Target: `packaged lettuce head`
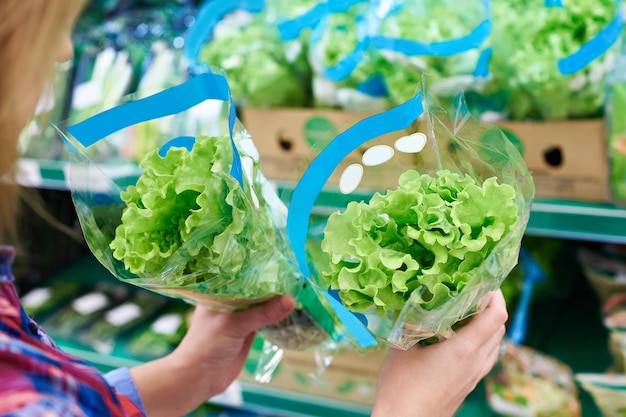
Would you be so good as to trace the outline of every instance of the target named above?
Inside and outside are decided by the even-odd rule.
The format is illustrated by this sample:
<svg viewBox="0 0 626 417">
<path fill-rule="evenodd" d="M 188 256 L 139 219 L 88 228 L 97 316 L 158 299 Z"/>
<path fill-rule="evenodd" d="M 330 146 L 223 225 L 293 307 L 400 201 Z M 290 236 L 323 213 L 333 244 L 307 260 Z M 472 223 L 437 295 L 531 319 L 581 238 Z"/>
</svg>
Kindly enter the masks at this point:
<svg viewBox="0 0 626 417">
<path fill-rule="evenodd" d="M 613 46 L 622 32 L 623 18 L 620 9 L 620 0 L 581 0 L 559 1 L 533 0 L 493 0 L 492 4 L 493 20 L 493 51 L 491 70 L 495 82 L 508 93 L 507 110 L 511 119 L 562 119 L 578 117 L 596 117 L 601 113 L 605 98 L 605 76 L 613 68 L 614 59 Z"/>
<path fill-rule="evenodd" d="M 199 12 L 196 21 L 188 32 L 185 47 L 187 58 L 201 67 L 210 66 L 221 68 L 227 73 L 231 87 L 233 98 L 237 104 L 255 107 L 299 107 L 308 105 L 310 100 L 310 71 L 306 57 L 303 39 L 297 38 L 288 42 L 282 39 L 277 24 L 286 19 L 291 19 L 313 5 L 313 0 L 283 1 L 245 0 L 228 0 L 217 2 L 206 2 Z"/>
<path fill-rule="evenodd" d="M 70 182 L 73 199 L 86 241 L 96 258 L 119 280 L 169 296 L 225 311 L 244 309 L 283 294 L 291 295 L 299 301 L 296 310 L 285 320 L 260 332 L 267 340 L 279 346 L 297 349 L 310 347 L 339 337 L 337 321 L 316 287 L 308 284 L 296 263 L 285 233 L 286 209 L 272 186 L 261 173 L 258 153 L 251 138 L 237 120 L 225 75 L 213 73 L 197 74 L 184 83 L 144 98 L 132 100 L 69 127 L 64 137 L 70 154 Z M 150 123 L 156 120 L 164 120 L 153 147 L 137 165 L 112 158 L 102 161 L 92 157 L 94 144 L 115 140 L 130 149 L 137 144 L 132 135 L 142 123 Z"/>
<path fill-rule="evenodd" d="M 309 49 L 309 59 L 313 72 L 313 92 L 315 105 L 319 107 L 336 107 L 348 110 L 366 110 L 379 111 L 385 109 L 388 105 L 385 99 L 387 95 L 386 88 L 379 73 L 379 69 L 382 62 L 379 54 L 371 48 L 370 41 L 375 32 L 379 21 L 374 14 L 373 2 L 362 0 L 328 0 L 315 10 L 317 23 L 312 33 Z"/>
<path fill-rule="evenodd" d="M 380 69 L 392 103 L 397 104 L 404 102 L 414 95 L 423 73 L 428 73 L 431 92 L 441 97 L 445 95 L 453 96 L 459 89 L 479 89 L 485 84 L 488 70 L 488 63 L 491 51 L 487 43 L 491 30 L 489 2 L 485 0 L 476 0 L 464 1 L 461 8 L 458 1 L 450 0 L 381 0 L 376 2 L 376 14 L 381 21 L 378 32 L 371 41 L 372 47 L 379 51 L 383 58 Z"/>
<path fill-rule="evenodd" d="M 301 177 L 291 195 L 287 225 L 288 235 L 301 270 L 324 281 L 335 299 L 355 315 L 377 341 L 405 349 L 417 343 L 425 343 L 450 336 L 462 321 L 482 309 L 491 292 L 497 289 L 517 262 L 520 244 L 528 219 L 535 186 L 520 153 L 498 128 L 482 123 L 470 115 L 461 94 L 440 105 L 424 87 L 417 95 L 406 102 L 387 111 L 362 119 L 340 134 L 315 157 Z M 331 209 L 324 228 L 320 246 L 325 255 L 310 262 L 305 251 L 306 236 L 314 225 L 307 222 L 320 208 Z"/>
</svg>

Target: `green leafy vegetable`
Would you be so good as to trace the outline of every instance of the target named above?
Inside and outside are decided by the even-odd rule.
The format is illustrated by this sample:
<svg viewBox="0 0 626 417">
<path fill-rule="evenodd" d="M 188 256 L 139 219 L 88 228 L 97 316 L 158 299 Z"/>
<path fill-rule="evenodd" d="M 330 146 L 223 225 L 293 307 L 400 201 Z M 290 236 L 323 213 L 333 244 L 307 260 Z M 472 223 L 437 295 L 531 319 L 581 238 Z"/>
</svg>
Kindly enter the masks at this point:
<svg viewBox="0 0 626 417">
<path fill-rule="evenodd" d="M 535 118 L 540 119 L 563 119 L 571 117 L 591 117 L 599 115 L 605 98 L 605 75 L 613 65 L 613 51 L 604 54 L 578 73 L 565 76 L 559 72 L 558 61 L 580 50 L 581 46 L 593 38 L 616 17 L 621 4 L 613 0 L 582 0 L 566 2 L 566 7 L 545 7 L 545 0 L 494 0 L 492 4 L 493 16 L 493 48 L 492 71 L 495 83 L 509 93 L 508 108 L 511 119 Z"/>
<path fill-rule="evenodd" d="M 232 158 L 232 150 L 229 137 L 205 137 L 199 136 L 191 152 L 182 148 L 170 148 L 164 158 L 155 151 L 148 154 L 141 164 L 143 174 L 134 186 L 130 186 L 121 196 L 126 205 L 110 246 L 116 259 L 121 260 L 128 271 L 140 278 L 152 279 L 157 286 L 175 288 L 193 286 L 195 292 L 222 296 L 229 300 L 262 298 L 269 295 L 286 293 L 301 280 L 301 276 L 288 257 L 290 253 L 264 202 L 251 196 L 260 195 L 245 182 L 244 188 L 229 174 Z"/>
<path fill-rule="evenodd" d="M 203 47 L 198 58 L 199 62 L 224 69 L 228 77 L 234 101 L 239 104 L 255 107 L 298 107 L 307 105 L 309 101 L 310 72 L 302 40 L 285 44 L 281 41 L 274 18 L 269 18 L 265 13 L 253 14 L 238 10 L 224 19 L 215 29 L 210 40 Z"/>
<path fill-rule="evenodd" d="M 507 234 L 517 222 L 519 218 L 514 189 L 506 184 L 499 184 L 493 176 L 480 185 L 469 175 L 462 176 L 447 170 L 440 170 L 436 178 L 410 170 L 401 175 L 397 189 L 375 194 L 369 202 L 351 202 L 344 212 L 331 214 L 326 227 L 321 248 L 330 256 L 329 268 L 321 272 L 332 288 L 337 289 L 344 304 L 353 311 L 361 312 L 374 308 L 383 315 L 390 311 L 399 311 L 409 301 L 429 310 L 434 309 L 463 291 L 472 279 L 472 271 L 482 264 L 494 248 Z"/>
<path fill-rule="evenodd" d="M 443 0 L 408 0 L 402 2 L 402 6 L 397 8 L 382 19 L 379 34 L 388 38 L 414 41 L 426 44 L 433 44 L 460 39 L 467 36 L 483 22 L 488 16 L 482 1 L 478 0 L 464 2 L 464 6 L 460 9 L 457 1 Z M 384 58 L 383 64 L 378 70 L 383 74 L 391 102 L 395 104 L 403 103 L 415 94 L 424 73 L 428 74 L 432 91 L 446 92 L 450 96 L 456 94 L 459 88 L 471 89 L 477 86 L 477 78 L 473 76 L 482 49 L 474 48 L 460 53 L 447 56 L 423 55 L 408 56 L 402 53 L 385 50 L 381 52 Z"/>
</svg>

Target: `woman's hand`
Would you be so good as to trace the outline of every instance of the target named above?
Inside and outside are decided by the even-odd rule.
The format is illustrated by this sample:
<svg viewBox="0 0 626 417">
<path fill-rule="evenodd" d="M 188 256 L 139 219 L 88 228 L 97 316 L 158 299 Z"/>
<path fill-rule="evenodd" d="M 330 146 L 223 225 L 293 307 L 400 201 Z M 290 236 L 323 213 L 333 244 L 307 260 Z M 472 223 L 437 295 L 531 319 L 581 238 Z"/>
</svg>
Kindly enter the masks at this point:
<svg viewBox="0 0 626 417">
<path fill-rule="evenodd" d="M 404 351 L 391 348 L 379 372 L 377 391 L 373 417 L 402 417 L 406 416 L 419 417 L 448 417 L 453 416 L 465 399 L 474 389 L 480 380 L 492 369 L 498 358 L 500 343 L 505 333 L 505 323 L 508 317 L 505 302 L 500 289 L 493 295 L 485 310 L 476 315 L 451 338 L 425 347 L 416 346 Z"/>
<path fill-rule="evenodd" d="M 295 302 L 291 297 L 283 296 L 248 310 L 232 313 L 215 312 L 202 307 L 196 307 L 188 332 L 178 347 L 169 356 L 131 369 L 131 374 L 139 392 L 145 409 L 148 416 L 180 416 L 189 412 L 211 397 L 224 391 L 238 375 L 245 361 L 257 330 L 285 318 L 294 308 Z"/>
</svg>

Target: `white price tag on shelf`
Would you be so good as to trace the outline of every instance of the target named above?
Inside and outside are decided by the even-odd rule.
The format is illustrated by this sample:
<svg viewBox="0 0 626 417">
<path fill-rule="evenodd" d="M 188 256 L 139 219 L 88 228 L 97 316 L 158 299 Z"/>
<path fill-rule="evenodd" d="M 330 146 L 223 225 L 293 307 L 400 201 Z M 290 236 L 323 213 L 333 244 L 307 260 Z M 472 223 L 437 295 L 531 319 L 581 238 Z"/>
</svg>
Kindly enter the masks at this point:
<svg viewBox="0 0 626 417">
<path fill-rule="evenodd" d="M 224 392 L 213 397 L 208 400 L 214 403 L 230 406 L 239 407 L 243 406 L 243 397 L 241 385 L 239 381 L 235 380 L 229 386 Z"/>
<path fill-rule="evenodd" d="M 37 161 L 28 159 L 21 159 L 18 164 L 17 181 L 20 185 L 28 187 L 36 187 L 40 186 L 43 182 L 39 165 Z"/>
<path fill-rule="evenodd" d="M 75 300 L 72 304 L 73 309 L 80 314 L 84 315 L 88 315 L 97 311 L 101 310 L 109 305 L 109 300 L 107 296 L 101 293 L 94 292 L 86 294 Z"/>
<path fill-rule="evenodd" d="M 72 99 L 72 107 L 76 110 L 81 110 L 99 103 L 103 98 L 103 90 L 101 84 L 95 81 L 89 81 L 80 84 L 75 87 Z"/>
<path fill-rule="evenodd" d="M 170 336 L 176 333 L 181 324 L 183 319 L 181 314 L 172 313 L 170 314 L 166 314 L 161 316 L 152 324 L 151 329 L 154 333 L 163 335 Z"/>
<path fill-rule="evenodd" d="M 111 324 L 117 327 L 122 326 L 141 316 L 141 308 L 137 305 L 131 302 L 127 302 L 116 307 L 112 309 L 105 314 L 105 320 Z"/>
<path fill-rule="evenodd" d="M 52 294 L 50 288 L 46 287 L 42 287 L 40 288 L 36 288 L 30 291 L 21 298 L 21 302 L 24 307 L 29 308 L 37 308 L 44 304 L 45 302 L 49 300 Z"/>
</svg>

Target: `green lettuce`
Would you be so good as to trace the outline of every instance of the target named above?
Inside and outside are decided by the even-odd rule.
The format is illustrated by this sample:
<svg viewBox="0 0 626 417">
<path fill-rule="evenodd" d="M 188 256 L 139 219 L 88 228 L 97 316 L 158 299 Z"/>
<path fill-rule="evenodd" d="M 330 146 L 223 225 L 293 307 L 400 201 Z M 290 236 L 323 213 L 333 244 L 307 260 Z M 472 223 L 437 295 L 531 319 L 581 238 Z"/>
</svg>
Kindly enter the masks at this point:
<svg viewBox="0 0 626 417">
<path fill-rule="evenodd" d="M 127 271 L 139 278 L 153 280 L 154 286 L 168 288 L 191 287 L 196 292 L 223 296 L 229 299 L 255 299 L 270 295 L 288 293 L 288 285 L 294 285 L 302 277 L 287 257 L 289 253 L 268 209 L 262 200 L 256 204 L 252 194 L 259 195 L 245 182 L 243 189 L 229 173 L 232 160 L 232 150 L 229 137 L 200 137 L 196 139 L 192 152 L 182 148 L 171 148 L 163 158 L 155 150 L 147 155 L 140 165 L 143 173 L 135 185 L 130 186 L 120 195 L 125 204 L 121 217 L 121 224 L 115 229 L 115 237 L 110 244 L 115 259 L 122 261 Z"/>
<path fill-rule="evenodd" d="M 443 0 L 411 0 L 402 2 L 402 6 L 394 10 L 381 20 L 379 34 L 389 38 L 414 41 L 426 44 L 431 44 L 463 38 L 472 32 L 488 16 L 482 1 L 476 0 L 465 3 L 461 10 L 457 1 Z M 457 93 L 459 88 L 471 89 L 477 86 L 477 79 L 473 75 L 481 53 L 479 47 L 464 52 L 447 56 L 422 55 L 416 56 L 408 56 L 399 52 L 381 51 L 384 60 L 379 70 L 383 75 L 391 102 L 395 105 L 402 103 L 411 98 L 415 93 L 425 72 L 429 77 L 431 90 L 446 93 L 450 96 Z"/>
<path fill-rule="evenodd" d="M 442 170 L 434 177 L 411 170 L 401 174 L 398 187 L 383 194 L 376 193 L 369 202 L 350 202 L 344 212 L 336 212 L 329 217 L 322 242 L 322 249 L 329 257 L 328 266 L 321 269 L 321 275 L 333 289 L 338 290 L 342 302 L 352 311 L 363 312 L 373 308 L 381 315 L 400 311 L 407 302 L 415 303 L 427 310 L 435 309 L 464 290 L 472 278 L 472 271 L 482 265 L 494 248 L 509 232 L 519 219 L 518 208 L 515 202 L 515 190 L 507 184 L 499 184 L 494 176 L 479 184 L 472 177 Z"/>
<path fill-rule="evenodd" d="M 605 98 L 605 76 L 612 66 L 612 52 L 606 53 L 577 73 L 565 76 L 559 72 L 558 61 L 580 50 L 581 46 L 593 38 L 613 20 L 619 11 L 620 3 L 613 0 L 582 0 L 567 2 L 565 7 L 545 7 L 545 0 L 494 0 L 492 4 L 493 18 L 493 54 L 491 69 L 495 84 L 509 94 L 507 107 L 510 119 L 562 119 L 574 117 L 594 117 L 600 114 Z"/>
<path fill-rule="evenodd" d="M 263 108 L 282 107 L 305 107 L 310 101 L 310 71 L 303 42 L 299 40 L 285 44 L 280 38 L 280 34 L 276 27 L 275 18 L 264 13 L 256 14 L 248 14 L 244 12 L 238 12 L 239 14 L 221 22 L 210 39 L 202 48 L 198 58 L 199 62 L 221 68 L 226 72 L 234 100 L 237 104 Z"/>
</svg>

